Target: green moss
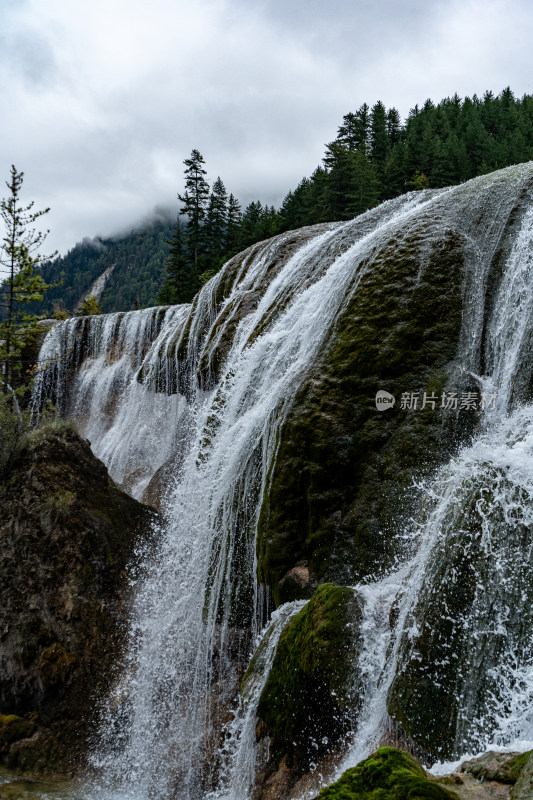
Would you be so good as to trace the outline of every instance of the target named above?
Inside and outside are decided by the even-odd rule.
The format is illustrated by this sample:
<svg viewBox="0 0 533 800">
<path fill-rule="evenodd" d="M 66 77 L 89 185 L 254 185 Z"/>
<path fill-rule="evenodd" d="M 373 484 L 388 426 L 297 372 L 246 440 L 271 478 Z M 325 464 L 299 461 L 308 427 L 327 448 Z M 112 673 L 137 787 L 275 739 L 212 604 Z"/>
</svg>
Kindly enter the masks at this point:
<svg viewBox="0 0 533 800">
<path fill-rule="evenodd" d="M 508 763 L 507 767 L 508 779 L 504 782 L 512 783 L 516 783 L 527 761 L 533 753 L 533 749 L 524 753 L 522 753 L 516 756 Z M 500 780 L 504 780 L 501 777 Z"/>
<path fill-rule="evenodd" d="M 429 778 L 419 763 L 410 754 L 388 747 L 382 747 L 354 768 L 347 770 L 338 781 L 323 789 L 316 800 L 379 800 L 457 800 L 457 795 L 441 786 L 433 779 Z"/>
<path fill-rule="evenodd" d="M 28 719 L 12 714 L 9 715 L 0 715 L 0 753 L 3 753 L 12 743 L 21 739 L 28 738 L 34 733 L 36 726 L 34 717 L 37 715 L 28 715 Z"/>
<path fill-rule="evenodd" d="M 412 481 L 430 472 L 468 437 L 477 419 L 471 412 L 445 413 L 439 409 L 409 412 L 399 408 L 401 392 L 440 392 L 449 382 L 461 330 L 463 239 L 454 232 L 443 233 L 436 220 L 420 219 L 416 229 L 390 240 L 362 267 L 360 283 L 336 321 L 323 356 L 297 394 L 280 435 L 279 444 L 261 510 L 257 548 L 259 581 L 271 587 L 276 604 L 281 603 L 280 580 L 297 562 L 308 562 L 312 584 L 323 581 L 351 584 L 389 568 L 404 545 L 398 535 L 417 502 Z M 376 410 L 374 400 L 377 389 L 387 389 L 398 399 L 394 408 L 382 413 Z M 454 390 L 475 390 L 474 384 L 457 385 L 454 377 Z"/>
<path fill-rule="evenodd" d="M 361 612 L 357 596 L 348 588 L 323 583 L 308 603 L 290 622 L 281 635 L 272 667 L 259 701 L 258 715 L 277 742 L 318 750 L 344 733 L 352 721 L 358 706 L 358 684 L 354 673 L 357 662 L 358 632 Z"/>
<path fill-rule="evenodd" d="M 5 726 L 10 725 L 17 722 L 21 720 L 22 719 L 18 716 L 13 714 L 9 715 L 0 715 L 0 724 Z"/>
<path fill-rule="evenodd" d="M 69 512 L 76 500 L 74 493 L 69 491 L 60 489 L 45 498 L 43 505 L 43 509 L 46 511 L 52 511 L 58 514 L 65 514 Z"/>
<path fill-rule="evenodd" d="M 510 796 L 511 800 L 530 800 L 533 795 L 533 756 L 531 752 L 525 754 L 523 758 L 519 756 L 520 761 L 516 765 L 515 773 L 516 777 L 516 781 L 510 792 Z"/>
<path fill-rule="evenodd" d="M 25 443 L 27 447 L 30 451 L 48 442 L 49 437 L 54 435 L 62 437 L 69 433 L 77 433 L 76 424 L 71 420 L 54 417 L 43 422 L 39 426 L 28 433 Z"/>
</svg>

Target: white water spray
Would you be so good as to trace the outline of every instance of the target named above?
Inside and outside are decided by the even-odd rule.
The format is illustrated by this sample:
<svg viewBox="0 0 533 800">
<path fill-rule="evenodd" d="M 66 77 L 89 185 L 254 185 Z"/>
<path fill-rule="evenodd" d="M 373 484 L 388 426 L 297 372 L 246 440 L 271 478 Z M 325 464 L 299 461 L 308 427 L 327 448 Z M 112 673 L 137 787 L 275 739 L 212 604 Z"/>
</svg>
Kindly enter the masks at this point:
<svg viewBox="0 0 533 800">
<path fill-rule="evenodd" d="M 322 226 L 314 236 L 302 231 L 300 247 L 287 256 L 284 250 L 294 233 L 252 248 L 244 259 L 235 259 L 202 290 L 193 307 L 138 312 L 59 324 L 49 335 L 40 358 L 54 364 L 40 379 L 35 402 L 50 396 L 75 418 L 117 480 L 141 497 L 157 471 L 171 466 L 172 478 L 167 480 L 166 522 L 136 581 L 127 652 L 115 693 L 110 697 L 106 726 L 93 760 L 101 775 L 94 791 L 98 797 L 143 800 L 174 797 L 192 800 L 219 791 L 238 799 L 248 797 L 256 754 L 252 734 L 252 702 L 228 729 L 241 677 L 237 664 L 246 664 L 259 626 L 259 602 L 255 574 L 255 534 L 269 469 L 276 454 L 277 435 L 299 387 L 319 357 L 338 316 L 381 246 L 424 214 L 446 214 L 459 222 L 472 243 L 472 263 L 464 281 L 477 299 L 519 186 L 532 175 L 530 166 L 507 172 L 499 209 L 482 235 L 476 231 L 472 203 L 500 180 L 491 176 L 452 190 L 415 194 L 392 201 L 352 222 Z M 386 722 L 386 699 L 403 639 L 412 625 L 412 605 L 444 528 L 441 523 L 474 462 L 486 467 L 479 452 L 458 455 L 451 479 L 445 472 L 429 493 L 427 520 L 417 531 L 420 546 L 415 564 L 378 583 L 356 587 L 366 600 L 363 624 L 364 648 L 360 666 L 368 684 L 352 757 L 362 758 L 379 740 Z M 492 381 L 508 406 L 514 396 L 511 387 L 526 360 L 530 322 L 513 327 L 497 302 L 491 327 Z M 518 240 L 504 272 L 511 308 L 518 298 L 525 315 L 531 304 L 527 289 L 532 261 L 524 268 L 524 252 L 529 252 L 531 220 L 526 214 Z M 471 369 L 482 346 L 483 311 L 466 301 L 462 368 Z M 529 459 L 528 435 L 512 444 L 501 425 L 474 446 L 507 464 L 509 448 Z M 402 599 L 394 633 L 387 626 L 388 612 L 401 584 Z M 528 469 L 522 483 L 513 471 L 512 479 L 529 492 Z M 525 686 L 528 666 L 516 666 Z M 284 611 L 275 618 L 277 638 Z M 220 739 L 229 730 L 230 746 Z"/>
</svg>

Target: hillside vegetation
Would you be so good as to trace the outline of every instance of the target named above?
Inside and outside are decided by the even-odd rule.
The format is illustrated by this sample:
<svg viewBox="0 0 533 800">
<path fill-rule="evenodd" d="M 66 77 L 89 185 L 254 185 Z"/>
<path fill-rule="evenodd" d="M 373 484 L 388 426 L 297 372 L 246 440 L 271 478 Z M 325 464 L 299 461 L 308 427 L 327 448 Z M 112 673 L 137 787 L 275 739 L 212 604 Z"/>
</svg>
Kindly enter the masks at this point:
<svg viewBox="0 0 533 800">
<path fill-rule="evenodd" d="M 186 162 L 184 195 L 179 195 L 181 220 L 177 225 L 160 217 L 142 228 L 114 238 L 85 239 L 65 255 L 43 266 L 43 276 L 48 283 L 64 282 L 48 292 L 44 301 L 30 310 L 48 315 L 63 309 L 71 313 L 99 276 L 112 267 L 99 300 L 103 313 L 169 303 L 190 302 L 202 284 L 218 271 L 228 258 L 256 242 L 288 230 L 327 221 L 346 220 L 407 191 L 455 185 L 479 175 L 533 158 L 533 96 L 525 95 L 519 100 L 508 87 L 497 96 L 488 91 L 482 97 L 460 98 L 457 94 L 436 104 L 429 100 L 411 110 L 404 124 L 396 108 L 387 108 L 380 100 L 371 108 L 366 104 L 344 116 L 335 140 L 326 145 L 322 164 L 285 196 L 279 210 L 255 200 L 243 210 L 233 194 L 229 194 L 220 178 L 209 182 L 202 155 L 196 149 Z"/>
</svg>

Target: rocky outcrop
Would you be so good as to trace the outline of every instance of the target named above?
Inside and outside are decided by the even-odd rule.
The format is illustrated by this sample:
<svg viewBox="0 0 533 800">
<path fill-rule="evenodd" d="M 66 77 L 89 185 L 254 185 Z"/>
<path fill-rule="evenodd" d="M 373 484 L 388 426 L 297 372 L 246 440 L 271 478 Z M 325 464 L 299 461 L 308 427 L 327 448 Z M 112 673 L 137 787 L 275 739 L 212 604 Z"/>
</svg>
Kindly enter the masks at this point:
<svg viewBox="0 0 533 800">
<path fill-rule="evenodd" d="M 398 800 L 407 800 L 414 797 L 424 800 L 528 800 L 533 796 L 531 786 L 531 753 L 499 753 L 489 752 L 480 757 L 464 762 L 457 773 L 435 776 L 427 773 L 414 757 L 403 751 L 388 747 L 382 747 L 355 767 L 345 771 L 339 780 L 322 790 L 315 800 L 375 800 L 388 797 Z"/>
<path fill-rule="evenodd" d="M 481 781 L 493 781 L 506 784 L 515 784 L 517 781 L 530 757 L 531 753 L 499 752 L 489 751 L 481 756 L 470 759 L 461 764 L 459 772 L 461 773 L 468 774 Z"/>
<path fill-rule="evenodd" d="M 258 542 L 258 571 L 260 580 L 272 588 L 276 602 L 309 595 L 291 585 L 292 595 L 287 597 L 287 579 L 297 563 L 307 564 L 311 582 L 353 583 L 388 568 L 398 554 L 398 537 L 402 519 L 411 512 L 416 498 L 405 491 L 416 477 L 428 472 L 469 436 L 476 419 L 472 413 L 447 414 L 428 406 L 420 411 L 424 390 L 440 398 L 443 389 L 449 387 L 460 335 L 464 245 L 461 235 L 449 231 L 443 234 L 438 221 L 422 218 L 416 230 L 391 240 L 372 258 L 372 269 L 365 272 L 355 293 L 340 316 L 326 352 L 296 396 L 284 427 L 268 491 L 261 512 Z M 397 404 L 383 414 L 377 412 L 373 399 L 380 388 L 395 393 Z M 400 409 L 401 393 L 420 393 L 417 412 Z M 455 390 L 474 388 L 466 383 Z"/>
<path fill-rule="evenodd" d="M 258 733 L 260 738 L 270 737 L 270 758 L 258 778 L 258 798 L 269 798 L 274 790 L 282 797 L 309 770 L 310 764 L 327 757 L 354 725 L 359 707 L 360 691 L 357 668 L 360 639 L 361 606 L 358 595 L 350 588 L 323 584 L 299 613 L 288 623 L 280 637 L 272 667 L 260 698 L 257 711 L 260 722 Z"/>
<path fill-rule="evenodd" d="M 409 800 L 414 797 L 423 800 L 458 800 L 457 795 L 450 787 L 446 788 L 429 776 L 413 756 L 392 748 L 383 747 L 355 767 L 347 770 L 338 781 L 323 789 L 316 800 L 353 800 L 361 798 L 368 800 L 379 800 L 383 798 L 395 798 L 395 800 Z"/>
<path fill-rule="evenodd" d="M 453 497 L 427 522 L 438 532 L 423 574 L 423 591 L 415 599 L 402 631 L 395 678 L 389 691 L 388 706 L 390 714 L 412 741 L 432 760 L 456 759 L 464 752 L 475 752 L 497 726 L 512 683 L 505 680 L 515 667 L 516 653 L 530 653 L 530 634 L 533 623 L 533 585 L 529 560 L 533 519 L 531 511 L 531 485 L 524 481 L 521 467 L 515 470 L 510 466 L 512 453 L 509 448 L 509 463 L 491 463 L 485 450 L 480 448 L 468 458 L 468 471 L 461 460 L 448 471 L 459 477 L 464 469 L 464 480 L 457 480 Z M 516 446 L 519 454 L 523 444 L 517 435 Z"/>
<path fill-rule="evenodd" d="M 0 536 L 2 555 L 0 573 L 0 762 L 9 767 L 32 771 L 72 771 L 82 762 L 84 746 L 90 733 L 97 701 L 109 684 L 112 667 L 120 651 L 126 599 L 126 568 L 141 537 L 147 533 L 154 513 L 118 489 L 111 480 L 104 465 L 93 456 L 88 442 L 82 440 L 69 424 L 53 424 L 29 433 L 20 451 L 8 463 L 0 490 Z"/>
</svg>

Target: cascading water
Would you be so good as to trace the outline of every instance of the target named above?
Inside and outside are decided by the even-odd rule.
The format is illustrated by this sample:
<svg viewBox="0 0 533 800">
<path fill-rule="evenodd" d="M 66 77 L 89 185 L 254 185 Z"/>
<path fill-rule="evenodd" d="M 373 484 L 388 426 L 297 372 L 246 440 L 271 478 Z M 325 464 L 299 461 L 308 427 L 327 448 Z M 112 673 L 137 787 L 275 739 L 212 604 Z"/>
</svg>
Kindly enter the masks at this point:
<svg viewBox="0 0 533 800">
<path fill-rule="evenodd" d="M 531 338 L 531 211 L 526 212 L 507 263 L 488 326 L 478 300 L 515 198 L 532 177 L 531 166 L 508 171 L 498 205 L 482 232 L 476 226 L 475 201 L 503 179 L 489 176 L 454 189 L 412 194 L 386 204 L 353 221 L 304 231 L 295 249 L 293 233 L 256 247 L 231 262 L 201 292 L 194 305 L 66 321 L 50 331 L 39 358 L 50 366 L 40 374 L 34 396 L 35 408 L 50 396 L 63 412 L 74 417 L 115 479 L 141 498 L 165 468 L 164 522 L 135 577 L 129 640 L 119 680 L 107 704 L 101 737 L 92 758 L 99 775 L 91 794 L 103 798 L 199 798 L 216 792 L 233 799 L 250 797 L 254 761 L 253 710 L 262 684 L 256 685 L 244 712 L 234 715 L 239 682 L 264 619 L 264 603 L 256 581 L 255 537 L 260 510 L 283 424 L 297 390 L 326 345 L 340 313 L 381 246 L 425 214 L 443 215 L 460 225 L 470 247 L 460 367 L 472 371 L 483 346 L 485 369 L 499 402 L 479 440 L 457 457 L 426 489 L 425 520 L 416 527 L 418 548 L 415 560 L 378 583 L 367 582 L 357 588 L 365 601 L 364 644 L 359 666 L 367 686 L 350 761 L 362 757 L 380 740 L 387 723 L 387 696 L 399 664 L 409 660 L 409 643 L 417 630 L 415 600 L 442 548 L 449 546 L 452 511 L 467 502 L 477 477 L 495 474 L 489 508 L 475 506 L 485 522 L 482 550 L 495 554 L 490 580 L 508 584 L 512 559 L 501 559 L 492 532 L 491 513 L 497 508 L 502 526 L 531 527 L 532 467 L 530 408 L 517 406 L 527 393 L 527 363 Z M 504 731 L 510 716 L 519 716 L 529 692 L 529 655 L 515 663 L 508 657 L 488 690 L 500 699 L 492 707 L 493 731 Z M 283 606 L 262 641 L 267 643 L 264 670 L 268 671 L 274 646 L 292 610 Z M 457 748 L 482 725 L 465 693 L 465 718 L 457 723 Z M 484 607 L 481 597 L 463 627 L 483 626 Z M 391 632 L 387 620 L 399 588 L 401 598 L 395 630 Z M 464 671 L 480 668 L 475 656 Z"/>
<path fill-rule="evenodd" d="M 423 487 L 422 519 L 410 533 L 419 539 L 412 561 L 378 583 L 360 587 L 366 598 L 366 614 L 372 616 L 384 597 L 389 609 L 400 599 L 395 627 L 372 624 L 366 646 L 372 654 L 377 680 L 367 682 L 365 711 L 342 769 L 354 766 L 377 746 L 387 728 L 395 688 L 411 670 L 411 687 L 421 680 L 433 682 L 432 702 L 445 702 L 437 690 L 446 680 L 446 667 L 453 664 L 458 676 L 453 690 L 456 700 L 452 756 L 483 751 L 491 747 L 528 748 L 533 740 L 533 642 L 531 609 L 531 565 L 533 554 L 533 406 L 525 402 L 532 373 L 533 297 L 533 207 L 527 208 L 507 261 L 488 325 L 484 356 L 487 376 L 479 379 L 481 389 L 490 399 L 482 420 L 482 433 Z M 425 636 L 439 639 L 432 652 L 433 664 L 425 664 L 424 673 L 412 665 L 429 657 L 423 650 Z M 468 604 L 454 606 L 453 594 L 460 594 L 467 579 L 472 583 Z M 482 319 L 478 316 L 478 330 L 473 330 L 471 339 L 481 342 Z M 452 623 L 436 631 L 442 618 Z M 470 366 L 467 352 L 462 362 Z"/>
<path fill-rule="evenodd" d="M 185 317 L 186 307 L 148 309 L 131 313 L 121 313 L 92 317 L 74 318 L 52 328 L 41 351 L 40 360 L 41 367 L 33 395 L 34 408 L 41 408 L 45 396 L 52 396 L 61 415 L 75 418 L 80 428 L 91 443 L 94 453 L 105 462 L 114 479 L 136 497 L 141 497 L 152 476 L 174 453 L 182 430 L 187 427 L 188 406 L 182 395 L 165 392 L 169 380 L 166 360 L 161 357 L 169 338 L 175 337 Z M 143 381 L 138 380 L 141 363 L 144 367 Z M 156 380 L 160 391 L 154 391 Z"/>
<path fill-rule="evenodd" d="M 226 797 L 230 800 L 246 800 L 252 791 L 259 753 L 256 744 L 256 715 L 258 703 L 272 665 L 279 639 L 285 627 L 290 621 L 305 605 L 305 601 L 295 601 L 283 605 L 273 612 L 271 621 L 265 628 L 254 647 L 254 655 L 243 681 L 242 693 L 242 706 L 237 712 L 228 729 L 229 736 L 226 773 L 221 780 L 221 789 L 215 794 L 221 800 Z"/>
<path fill-rule="evenodd" d="M 533 741 L 533 727 L 530 708 L 533 697 L 533 638 L 531 634 L 531 558 L 533 554 L 533 407 L 528 405 L 516 410 L 482 435 L 441 470 L 437 477 L 425 486 L 426 517 L 417 527 L 418 546 L 412 562 L 380 582 L 359 587 L 366 600 L 366 613 L 374 623 L 368 628 L 366 643 L 374 669 L 374 681 L 368 681 L 363 713 L 351 750 L 341 768 L 353 767 L 379 745 L 389 725 L 390 693 L 399 692 L 406 674 L 413 688 L 423 680 L 431 683 L 436 717 L 445 695 L 438 692 L 447 678 L 447 666 L 458 676 L 453 692 L 457 711 L 450 756 L 480 752 L 500 745 L 523 749 L 524 743 Z M 467 580 L 473 582 L 468 608 L 456 602 Z M 392 630 L 386 623 L 391 608 L 399 601 L 397 620 Z M 431 663 L 423 650 L 424 636 L 434 638 Z M 373 619 L 381 604 L 380 625 Z M 427 704 L 428 697 L 422 696 L 419 704 Z"/>
</svg>

